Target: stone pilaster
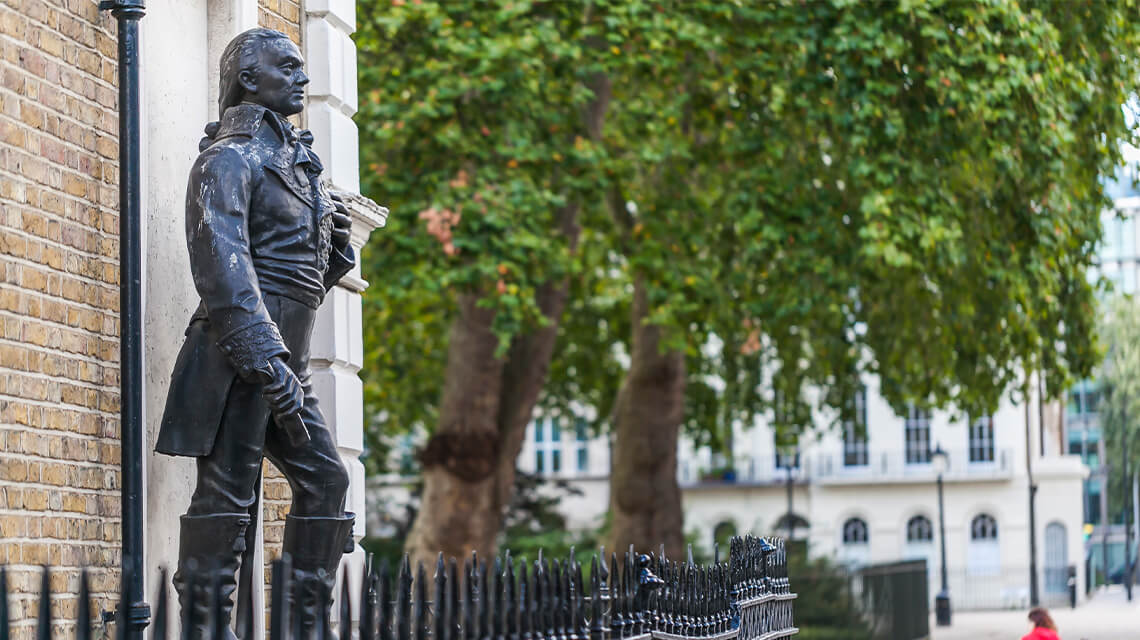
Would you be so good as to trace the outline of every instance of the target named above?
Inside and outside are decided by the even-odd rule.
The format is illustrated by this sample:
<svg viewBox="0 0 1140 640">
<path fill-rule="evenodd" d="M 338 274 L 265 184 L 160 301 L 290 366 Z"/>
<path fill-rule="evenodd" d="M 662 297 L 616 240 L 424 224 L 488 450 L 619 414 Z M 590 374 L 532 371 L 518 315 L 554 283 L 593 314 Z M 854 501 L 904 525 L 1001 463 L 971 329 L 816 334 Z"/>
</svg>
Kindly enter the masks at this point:
<svg viewBox="0 0 1140 640">
<path fill-rule="evenodd" d="M 310 0 L 305 3 L 303 32 L 304 52 L 311 81 L 305 119 L 315 138 L 314 149 L 327 167 L 325 175 L 334 190 L 344 194 L 354 221 L 352 241 L 359 263 L 363 246 L 372 230 L 384 225 L 388 210 L 359 195 L 359 156 L 357 127 L 351 118 L 357 110 L 356 51 L 350 36 L 355 29 L 355 3 L 351 0 Z M 319 312 L 312 343 L 313 384 L 342 458 L 349 471 L 350 485 L 346 509 L 358 513 L 354 536 L 359 541 L 365 534 L 365 470 L 359 458 L 363 449 L 363 388 L 358 373 L 363 365 L 361 294 L 367 286 L 357 266 L 327 297 Z M 355 593 L 364 554 L 358 549 L 347 561 Z"/>
</svg>

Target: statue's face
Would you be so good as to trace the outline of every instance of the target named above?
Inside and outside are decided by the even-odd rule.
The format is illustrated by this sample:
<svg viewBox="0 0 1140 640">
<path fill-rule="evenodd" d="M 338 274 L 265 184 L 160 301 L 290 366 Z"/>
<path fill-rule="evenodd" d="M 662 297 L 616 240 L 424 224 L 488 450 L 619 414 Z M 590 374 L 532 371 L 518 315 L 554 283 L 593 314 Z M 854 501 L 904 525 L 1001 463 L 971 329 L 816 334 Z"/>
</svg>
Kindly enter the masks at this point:
<svg viewBox="0 0 1140 640">
<path fill-rule="evenodd" d="M 264 106 L 273 111 L 286 116 L 301 113 L 304 105 L 304 88 L 310 81 L 303 69 L 304 61 L 298 48 L 292 41 L 285 38 L 277 38 L 263 45 L 259 51 L 260 61 L 256 72 L 242 71 L 241 83 L 245 90 L 245 99 Z"/>
</svg>

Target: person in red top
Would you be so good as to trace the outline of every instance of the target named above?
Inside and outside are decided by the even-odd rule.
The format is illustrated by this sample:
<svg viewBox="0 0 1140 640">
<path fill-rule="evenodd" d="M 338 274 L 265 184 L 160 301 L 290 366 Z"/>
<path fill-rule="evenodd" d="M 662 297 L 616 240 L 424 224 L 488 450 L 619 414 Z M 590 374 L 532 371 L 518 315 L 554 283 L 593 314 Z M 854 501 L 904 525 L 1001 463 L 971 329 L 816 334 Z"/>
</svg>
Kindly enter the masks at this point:
<svg viewBox="0 0 1140 640">
<path fill-rule="evenodd" d="M 1061 640 L 1055 625 L 1047 611 L 1041 607 L 1036 607 L 1031 609 L 1028 615 L 1028 619 L 1033 624 L 1033 628 L 1027 635 L 1023 636 L 1022 640 Z"/>
</svg>

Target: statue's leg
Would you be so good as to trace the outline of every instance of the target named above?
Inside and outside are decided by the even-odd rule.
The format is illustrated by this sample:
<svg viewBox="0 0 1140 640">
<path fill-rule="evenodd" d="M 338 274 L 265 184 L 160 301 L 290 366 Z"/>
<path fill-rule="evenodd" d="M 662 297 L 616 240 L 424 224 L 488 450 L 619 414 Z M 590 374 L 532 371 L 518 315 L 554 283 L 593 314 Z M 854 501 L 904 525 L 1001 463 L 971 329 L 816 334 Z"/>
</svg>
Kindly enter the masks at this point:
<svg viewBox="0 0 1140 640">
<path fill-rule="evenodd" d="M 256 499 L 256 486 L 268 420 L 268 412 L 258 386 L 236 381 L 231 389 L 217 438 L 209 455 L 197 459 L 197 483 L 188 511 L 181 519 L 178 570 L 174 577 L 174 585 L 183 608 L 183 621 L 189 613 L 192 617 L 191 639 L 211 638 L 208 628 L 214 625 L 224 628 L 225 638 L 233 640 L 234 636 L 229 627 L 233 609 L 233 596 L 237 588 L 237 573 L 251 520 L 249 509 Z M 212 619 L 214 586 L 221 591 L 221 619 Z M 185 611 L 192 594 L 193 601 L 192 611 Z M 192 574 L 194 586 L 193 593 L 187 587 Z"/>
<path fill-rule="evenodd" d="M 300 376 L 306 391 L 304 419 L 312 440 L 301 446 L 293 446 L 285 435 L 272 423 L 266 438 L 266 454 L 288 479 L 292 489 L 293 502 L 285 526 L 283 551 L 290 554 L 300 600 L 298 605 L 302 638 L 310 637 L 320 624 L 329 624 L 329 609 L 320 607 L 320 591 L 332 589 L 342 554 L 351 550 L 354 515 L 343 511 L 348 485 L 348 474 L 338 455 L 330 433 L 322 419 L 306 376 Z"/>
</svg>

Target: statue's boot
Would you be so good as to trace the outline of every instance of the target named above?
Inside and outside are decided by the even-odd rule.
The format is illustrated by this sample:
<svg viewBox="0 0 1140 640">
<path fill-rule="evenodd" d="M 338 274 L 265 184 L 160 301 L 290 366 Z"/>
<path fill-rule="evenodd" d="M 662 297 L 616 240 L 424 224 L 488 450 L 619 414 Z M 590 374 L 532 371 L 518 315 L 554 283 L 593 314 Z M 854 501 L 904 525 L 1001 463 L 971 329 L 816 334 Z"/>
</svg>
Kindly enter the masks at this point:
<svg viewBox="0 0 1140 640">
<path fill-rule="evenodd" d="M 174 576 L 173 582 L 182 610 L 182 620 L 186 620 L 188 603 L 192 617 L 190 636 L 191 640 L 212 639 L 210 628 L 215 625 L 224 628 L 225 640 L 237 640 L 229 626 L 233 608 L 233 595 L 237 588 L 237 573 L 241 555 L 245 550 L 245 532 L 251 521 L 249 514 L 228 514 L 182 515 L 181 520 L 178 570 Z M 218 585 L 221 599 L 220 620 L 213 620 L 214 585 Z M 192 581 L 193 595 L 191 604 L 191 590 L 187 587 Z"/>
<path fill-rule="evenodd" d="M 348 512 L 342 517 L 307 517 L 287 515 L 283 543 L 283 552 L 290 554 L 294 571 L 294 590 L 298 600 L 295 604 L 295 615 L 299 616 L 297 623 L 299 634 L 295 640 L 307 640 L 320 630 L 322 624 L 326 630 L 330 628 L 331 595 L 340 561 L 344 554 L 351 551 L 354 514 Z"/>
</svg>

